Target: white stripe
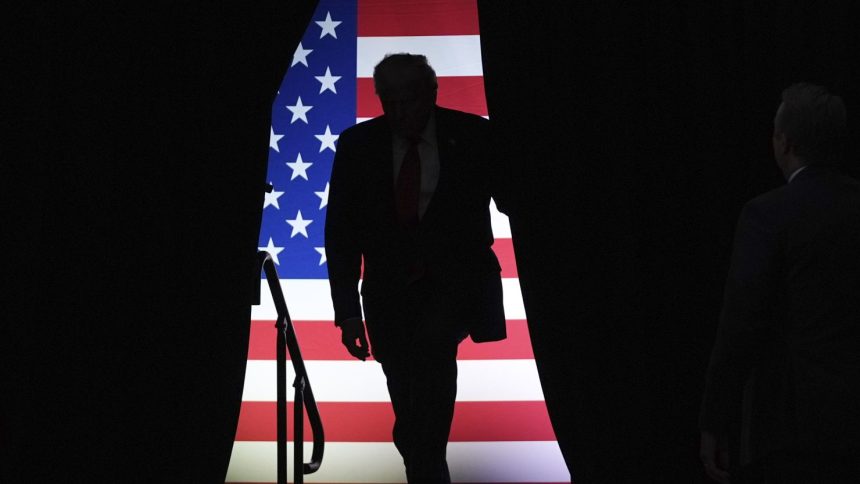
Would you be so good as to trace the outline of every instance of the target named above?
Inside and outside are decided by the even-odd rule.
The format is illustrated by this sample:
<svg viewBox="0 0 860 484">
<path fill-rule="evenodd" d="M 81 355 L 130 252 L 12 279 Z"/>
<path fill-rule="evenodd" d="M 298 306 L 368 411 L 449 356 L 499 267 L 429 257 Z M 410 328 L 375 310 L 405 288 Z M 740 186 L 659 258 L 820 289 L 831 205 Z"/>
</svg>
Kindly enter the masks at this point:
<svg viewBox="0 0 860 484">
<path fill-rule="evenodd" d="M 373 69 L 387 54 L 407 52 L 413 54 L 422 54 L 426 56 L 429 64 L 433 67 L 438 77 L 449 76 L 483 76 L 480 40 L 479 35 L 453 35 L 449 36 L 414 36 L 392 37 L 357 37 L 357 77 L 371 78 L 373 74 Z"/>
<path fill-rule="evenodd" d="M 327 279 L 281 279 L 281 285 L 290 315 L 293 320 L 322 320 L 329 321 L 333 320 L 333 308 L 330 293 L 330 287 Z M 260 305 L 252 306 L 251 320 L 277 320 L 277 312 L 274 305 L 271 293 L 267 281 L 261 280 Z"/>
<path fill-rule="evenodd" d="M 448 444 L 447 456 L 452 482 L 570 482 L 570 477 L 556 441 L 530 441 L 526 442 L 453 442 Z M 392 443 L 367 443 L 326 442 L 321 468 L 316 472 L 303 477 L 307 483 L 405 483 L 405 474 L 401 457 Z M 226 482 L 275 482 L 277 477 L 276 456 L 277 442 L 234 442 Z M 288 442 L 288 480 L 292 483 L 293 471 L 292 466 L 293 444 Z M 304 452 L 306 461 L 310 459 L 312 443 L 305 443 Z"/>
<path fill-rule="evenodd" d="M 490 206 L 490 211 L 491 223 L 493 234 L 496 239 L 505 238 L 512 238 L 508 216 L 500 212 L 497 207 L 494 200 L 491 199 Z"/>
<path fill-rule="evenodd" d="M 289 312 L 292 320 L 327 321 L 332 321 L 334 316 L 328 280 L 322 279 L 302 279 L 290 280 L 282 279 L 281 283 Z M 504 308 L 507 319 L 525 319 L 525 312 L 518 278 L 504 278 L 502 280 L 504 299 Z M 261 288 L 261 305 L 252 306 L 252 320 L 274 320 L 278 317 L 268 285 L 263 280 Z"/>
<path fill-rule="evenodd" d="M 543 396 L 535 363 L 532 359 L 518 360 L 458 360 L 458 384 L 457 401 L 543 401 Z M 305 363 L 312 389 L 316 400 L 320 402 L 390 402 L 385 378 L 380 365 L 376 361 L 342 360 L 312 360 Z M 243 401 L 276 401 L 276 362 L 272 360 L 247 360 L 243 397 Z M 287 384 L 291 387 L 294 376 L 291 364 L 287 363 Z M 288 401 L 293 401 L 294 394 L 292 388 L 288 392 Z M 338 340 L 331 343 L 339 345 Z"/>
</svg>

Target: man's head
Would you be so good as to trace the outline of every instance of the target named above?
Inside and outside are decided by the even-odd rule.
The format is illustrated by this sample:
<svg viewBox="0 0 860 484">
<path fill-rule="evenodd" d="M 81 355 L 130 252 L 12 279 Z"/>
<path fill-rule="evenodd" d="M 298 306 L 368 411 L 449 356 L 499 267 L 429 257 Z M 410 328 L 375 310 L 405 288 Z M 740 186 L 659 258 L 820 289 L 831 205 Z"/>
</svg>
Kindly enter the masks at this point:
<svg viewBox="0 0 860 484">
<path fill-rule="evenodd" d="M 402 53 L 388 55 L 374 67 L 374 82 L 376 93 L 379 97 L 385 114 L 395 134 L 406 137 L 417 137 L 425 127 L 435 105 L 437 90 L 437 81 L 435 72 L 429 65 L 425 56 Z"/>
<path fill-rule="evenodd" d="M 839 153 L 846 127 L 846 112 L 844 104 L 840 97 L 829 93 L 824 87 L 806 83 L 799 83 L 786 88 L 782 94 L 782 102 L 778 109 L 774 120 L 773 147 L 776 160 L 786 177 L 799 167 L 807 165 L 830 165 L 839 161 Z"/>
</svg>

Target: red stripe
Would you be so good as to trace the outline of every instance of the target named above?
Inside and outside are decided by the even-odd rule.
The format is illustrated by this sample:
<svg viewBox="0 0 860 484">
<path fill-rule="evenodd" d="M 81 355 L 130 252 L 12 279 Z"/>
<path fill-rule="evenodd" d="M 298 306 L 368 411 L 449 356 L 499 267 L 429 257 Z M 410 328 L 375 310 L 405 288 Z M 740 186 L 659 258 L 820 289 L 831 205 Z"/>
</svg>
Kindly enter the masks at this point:
<svg viewBox="0 0 860 484">
<path fill-rule="evenodd" d="M 484 86 L 483 76 L 458 76 L 456 77 L 438 77 L 438 87 L 437 105 L 483 116 L 488 116 Z M 372 78 L 357 78 L 357 118 L 369 118 L 380 116 L 383 112 L 380 104 L 376 96 Z"/>
<path fill-rule="evenodd" d="M 357 6 L 357 36 L 422 36 L 455 35 L 478 35 L 479 31 L 477 5 L 475 0 L 435 0 L 431 2 L 407 2 L 395 0 L 359 0 Z"/>
<path fill-rule="evenodd" d="M 518 273 L 513 245 L 511 238 L 499 238 L 494 241 L 492 248 L 498 258 L 501 268 L 501 276 L 504 278 L 518 278 Z"/>
<path fill-rule="evenodd" d="M 477 344 L 467 338 L 459 347 L 458 360 L 528 359 L 534 359 L 526 320 L 507 320 L 508 339 L 497 342 Z M 328 321 L 295 321 L 294 326 L 304 360 L 349 360 L 353 359 L 340 344 L 340 330 Z M 275 350 L 276 332 L 273 321 L 251 321 L 248 360 L 272 360 L 276 359 Z"/>
<path fill-rule="evenodd" d="M 555 440 L 544 402 L 496 402 L 457 402 L 449 441 L 455 442 L 488 441 L 544 441 Z M 390 403 L 384 402 L 317 402 L 324 428 L 326 442 L 390 442 L 394 418 Z M 276 441 L 276 402 L 242 402 L 235 441 Z M 288 440 L 293 440 L 292 423 L 293 403 L 288 403 Z M 313 440 L 308 420 L 305 418 L 305 440 Z"/>
</svg>

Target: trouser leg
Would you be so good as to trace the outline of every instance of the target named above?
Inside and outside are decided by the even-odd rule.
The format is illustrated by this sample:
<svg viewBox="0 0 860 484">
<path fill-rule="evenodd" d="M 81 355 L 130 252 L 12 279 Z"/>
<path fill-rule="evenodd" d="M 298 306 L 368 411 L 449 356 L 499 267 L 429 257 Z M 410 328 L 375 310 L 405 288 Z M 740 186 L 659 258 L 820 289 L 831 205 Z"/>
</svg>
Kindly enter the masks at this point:
<svg viewBox="0 0 860 484">
<path fill-rule="evenodd" d="M 456 359 L 458 343 L 466 336 L 466 331 L 455 324 L 460 318 L 454 317 L 449 295 L 440 298 L 439 289 L 425 282 L 420 282 L 405 296 L 399 320 L 404 325 L 399 327 L 399 344 L 392 345 L 381 361 L 386 377 L 395 417 L 393 436 L 395 445 L 403 457 L 409 483 L 449 483 L 450 479 L 446 459 L 447 443 L 454 411 L 457 387 L 457 366 Z"/>
<path fill-rule="evenodd" d="M 410 458 L 410 448 L 409 437 L 413 432 L 413 416 L 412 405 L 410 368 L 402 362 L 387 360 L 381 364 L 387 380 L 387 386 L 395 417 L 392 435 L 395 446 L 403 458 L 405 466 L 409 468 Z"/>
<path fill-rule="evenodd" d="M 446 458 L 447 444 L 453 417 L 457 388 L 456 343 L 448 342 L 448 347 L 438 348 L 429 348 L 427 358 L 418 358 L 415 367 L 412 389 L 413 415 L 413 431 L 411 436 L 412 461 L 407 470 L 410 483 L 432 483 L 449 482 Z"/>
<path fill-rule="evenodd" d="M 456 363 L 456 340 L 438 347 L 415 348 L 415 352 L 409 358 L 387 359 L 382 364 L 386 377 L 395 417 L 393 436 L 395 445 L 403 457 L 409 483 L 439 483 L 450 482 L 446 460 L 447 443 L 455 405 L 457 368 Z"/>
</svg>

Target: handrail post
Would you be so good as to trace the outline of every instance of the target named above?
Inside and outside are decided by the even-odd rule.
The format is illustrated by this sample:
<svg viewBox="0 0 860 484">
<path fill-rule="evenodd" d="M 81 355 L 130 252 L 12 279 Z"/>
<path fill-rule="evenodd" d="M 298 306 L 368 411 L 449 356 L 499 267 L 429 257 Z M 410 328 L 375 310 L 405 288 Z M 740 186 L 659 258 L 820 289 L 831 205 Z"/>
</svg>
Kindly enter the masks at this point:
<svg viewBox="0 0 860 484">
<path fill-rule="evenodd" d="M 297 374 L 294 381 L 295 394 L 294 403 L 294 480 L 295 484 L 302 484 L 304 472 L 303 446 L 304 440 L 304 427 L 303 423 L 304 411 L 304 400 L 305 380 L 303 376 Z"/>
<path fill-rule="evenodd" d="M 287 392 L 286 381 L 287 377 L 286 370 L 286 326 L 284 323 L 284 318 L 279 316 L 276 323 L 277 337 L 276 345 L 277 385 L 277 417 L 276 421 L 277 429 L 277 476 L 278 484 L 287 484 Z"/>
<path fill-rule="evenodd" d="M 296 428 L 294 434 L 294 474 L 296 484 L 303 483 L 303 474 L 309 474 L 317 471 L 322 463 L 325 440 L 322 422 L 301 354 L 275 266 L 270 254 L 264 251 L 258 251 L 258 260 L 269 286 L 277 312 L 277 318 L 275 325 L 277 332 L 276 346 L 277 406 L 276 412 L 277 438 L 277 483 L 287 484 L 287 409 L 286 364 L 287 352 L 291 357 L 291 362 L 296 373 L 295 383 L 296 395 L 294 404 Z M 303 463 L 303 421 L 306 408 L 313 437 L 313 445 L 310 463 Z"/>
</svg>

